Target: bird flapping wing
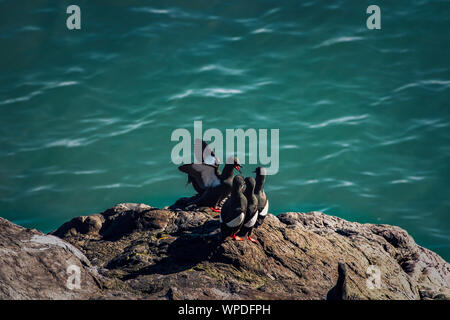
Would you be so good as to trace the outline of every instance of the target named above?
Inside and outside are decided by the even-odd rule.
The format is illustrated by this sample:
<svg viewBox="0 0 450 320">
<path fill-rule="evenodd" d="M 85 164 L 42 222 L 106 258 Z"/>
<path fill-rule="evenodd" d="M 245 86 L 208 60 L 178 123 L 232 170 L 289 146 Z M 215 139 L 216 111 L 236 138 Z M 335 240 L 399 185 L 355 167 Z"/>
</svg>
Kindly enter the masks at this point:
<svg viewBox="0 0 450 320">
<path fill-rule="evenodd" d="M 194 154 L 197 161 L 202 163 L 216 167 L 218 167 L 220 163 L 220 161 L 216 156 L 214 152 L 210 147 L 204 140 L 200 139 L 195 139 L 194 144 Z"/>
<path fill-rule="evenodd" d="M 220 185 L 220 180 L 216 173 L 218 169 L 214 166 L 206 164 L 187 164 L 179 167 L 179 170 L 189 175 L 191 179 L 194 179 L 199 186 L 203 189 L 210 187 L 214 187 Z"/>
</svg>

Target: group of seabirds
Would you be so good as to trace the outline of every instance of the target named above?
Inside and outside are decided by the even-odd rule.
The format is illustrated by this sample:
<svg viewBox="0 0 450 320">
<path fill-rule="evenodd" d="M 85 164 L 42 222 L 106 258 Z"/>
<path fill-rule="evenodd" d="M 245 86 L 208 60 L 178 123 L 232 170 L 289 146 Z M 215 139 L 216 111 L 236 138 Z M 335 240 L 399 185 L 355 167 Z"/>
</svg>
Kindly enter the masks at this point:
<svg viewBox="0 0 450 320">
<path fill-rule="evenodd" d="M 252 242 L 259 243 L 251 235 L 254 228 L 261 226 L 268 212 L 269 202 L 264 191 L 264 185 L 266 177 L 265 168 L 259 167 L 254 171 L 255 177 L 244 177 L 240 175 L 234 175 L 234 169 L 241 173 L 242 166 L 237 157 L 229 158 L 220 173 L 219 168 L 220 161 L 207 143 L 197 138 L 194 142 L 194 153 L 198 163 L 194 163 L 182 165 L 178 169 L 188 175 L 187 185 L 192 184 L 197 193 L 194 197 L 181 199 L 174 204 L 185 208 L 200 207 L 208 207 L 215 212 L 220 213 L 221 233 L 223 239 L 230 237 L 234 240 L 241 241 L 246 238 Z"/>
<path fill-rule="evenodd" d="M 264 191 L 264 185 L 266 177 L 266 170 L 259 166 L 254 172 L 257 176 L 245 178 L 241 175 L 234 175 L 234 169 L 241 173 L 242 166 L 236 157 L 228 159 L 222 171 L 219 171 L 219 160 L 206 142 L 197 138 L 194 142 L 195 157 L 199 163 L 181 165 L 178 169 L 188 175 L 188 181 L 186 185 L 192 184 L 197 194 L 190 198 L 179 199 L 173 206 L 188 209 L 195 207 L 208 207 L 215 212 L 220 212 L 220 224 L 222 239 L 229 237 L 239 242 L 246 238 L 255 243 L 259 242 L 250 236 L 254 228 L 261 226 L 268 212 L 269 202 Z M 327 300 L 344 300 L 348 299 L 346 280 L 346 263 L 338 262 L 338 279 L 335 286 L 329 291 L 326 297 Z"/>
</svg>

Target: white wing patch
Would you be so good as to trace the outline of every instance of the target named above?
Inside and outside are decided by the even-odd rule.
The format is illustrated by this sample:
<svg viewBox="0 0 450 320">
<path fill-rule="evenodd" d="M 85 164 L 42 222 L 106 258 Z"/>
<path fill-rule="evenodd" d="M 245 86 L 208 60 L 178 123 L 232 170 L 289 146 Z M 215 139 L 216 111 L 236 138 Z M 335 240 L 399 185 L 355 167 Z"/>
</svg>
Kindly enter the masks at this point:
<svg viewBox="0 0 450 320">
<path fill-rule="evenodd" d="M 255 212 L 254 216 L 245 224 L 244 225 L 245 227 L 250 228 L 254 226 L 257 220 L 258 216 L 258 212 Z"/>
<path fill-rule="evenodd" d="M 265 216 L 267 215 L 269 208 L 269 202 L 268 199 L 264 208 L 259 214 L 259 215 L 264 217 Z"/>
<path fill-rule="evenodd" d="M 206 146 L 203 150 L 203 141 L 200 139 L 195 139 L 194 144 L 194 154 L 197 161 L 196 163 L 202 163 L 210 165 L 217 167 L 219 165 L 220 161 L 218 158 L 213 155 L 214 154 L 210 146 L 206 144 Z"/>
<path fill-rule="evenodd" d="M 208 165 L 215 166 L 217 165 L 216 160 L 216 158 L 212 156 L 209 156 L 204 159 L 204 163 Z"/>
<path fill-rule="evenodd" d="M 237 227 L 242 224 L 243 221 L 245 217 L 245 215 L 242 211 L 241 214 L 237 217 L 230 221 L 226 223 L 227 226 L 233 228 L 233 227 Z"/>
<path fill-rule="evenodd" d="M 200 164 L 193 164 L 193 169 L 201 173 L 202 180 L 205 187 L 214 187 L 220 185 L 220 181 L 218 177 L 216 175 L 216 171 L 214 167 L 208 165 Z"/>
</svg>

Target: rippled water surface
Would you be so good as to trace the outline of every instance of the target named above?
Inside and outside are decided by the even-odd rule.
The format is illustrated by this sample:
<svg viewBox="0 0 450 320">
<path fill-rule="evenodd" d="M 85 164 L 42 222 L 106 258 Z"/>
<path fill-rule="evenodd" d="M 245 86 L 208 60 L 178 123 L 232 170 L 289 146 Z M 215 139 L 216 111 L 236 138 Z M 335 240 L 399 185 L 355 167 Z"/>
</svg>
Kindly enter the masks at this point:
<svg viewBox="0 0 450 320">
<path fill-rule="evenodd" d="M 280 128 L 280 172 L 268 178 L 267 187 L 272 212 L 319 210 L 351 220 L 399 225 L 412 234 L 418 243 L 436 251 L 449 261 L 450 255 L 450 180 L 450 74 L 449 69 L 450 1 L 379 1 L 382 12 L 382 30 L 369 31 L 365 24 L 368 1 L 81 1 L 82 31 L 66 30 L 66 8 L 71 1 L 2 1 L 0 6 L 0 215 L 22 225 L 48 232 L 75 216 L 98 212 L 120 202 L 143 202 L 156 206 L 168 205 L 181 196 L 192 194 L 192 188 L 185 189 L 186 179 L 170 161 L 172 130 L 182 127 L 192 130 L 194 120 L 203 120 L 203 128 Z M 247 166 L 243 172 L 249 174 L 255 166 Z"/>
</svg>

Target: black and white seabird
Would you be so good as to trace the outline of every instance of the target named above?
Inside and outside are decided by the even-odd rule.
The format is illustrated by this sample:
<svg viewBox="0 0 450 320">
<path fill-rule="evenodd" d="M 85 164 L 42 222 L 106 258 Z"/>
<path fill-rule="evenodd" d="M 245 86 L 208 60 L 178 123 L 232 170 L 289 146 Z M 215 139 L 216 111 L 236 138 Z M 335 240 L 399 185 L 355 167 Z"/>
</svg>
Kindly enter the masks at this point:
<svg viewBox="0 0 450 320">
<path fill-rule="evenodd" d="M 222 201 L 230 195 L 235 168 L 241 174 L 241 165 L 239 161 L 236 157 L 228 160 L 221 174 L 219 168 L 220 161 L 206 142 L 197 138 L 194 143 L 195 157 L 200 163 L 186 164 L 179 167 L 179 170 L 188 174 L 188 185 L 190 182 L 198 193 L 187 205 L 195 204 L 198 206 L 210 206 L 212 211 L 220 212 L 220 206 Z"/>
<path fill-rule="evenodd" d="M 255 171 L 256 175 L 256 184 L 254 193 L 258 201 L 258 216 L 257 220 L 255 224 L 255 228 L 259 227 L 263 222 L 268 213 L 269 207 L 269 202 L 266 195 L 264 191 L 264 187 L 266 176 L 266 169 L 262 167 L 258 167 Z"/>
<path fill-rule="evenodd" d="M 235 240 L 240 241 L 244 239 L 236 235 L 236 234 L 242 226 L 244 222 L 247 205 L 247 200 L 243 193 L 244 183 L 244 178 L 239 175 L 234 177 L 233 182 L 232 188 L 231 195 L 225 202 L 222 208 L 220 216 L 221 227 L 221 231 L 223 239 L 230 236 Z"/>
<path fill-rule="evenodd" d="M 220 212 L 222 204 L 229 196 L 232 190 L 233 184 L 234 172 L 234 168 L 240 172 L 241 165 L 238 159 L 235 156 L 234 158 L 228 159 L 219 177 L 219 183 L 207 188 L 198 198 L 194 199 L 191 204 L 195 204 L 198 206 L 210 207 L 214 212 Z"/>
<path fill-rule="evenodd" d="M 235 169 L 241 172 L 240 169 L 241 165 L 238 159 L 235 157 L 227 160 L 227 162 L 224 167 L 221 174 L 217 177 L 217 181 L 213 184 L 205 189 L 205 191 L 200 195 L 187 204 L 189 205 L 194 204 L 201 207 L 209 207 L 216 212 L 220 212 L 220 208 L 222 204 L 230 194 L 232 190 L 234 174 Z M 194 173 L 198 167 L 193 164 L 191 168 Z M 203 178 L 199 180 L 205 181 Z M 202 166 L 208 166 L 207 164 Z M 198 175 L 198 171 L 196 174 Z"/>
<path fill-rule="evenodd" d="M 220 162 L 213 151 L 206 142 L 200 139 L 196 139 L 194 142 L 194 153 L 195 157 L 199 163 L 185 164 L 177 168 L 188 175 L 188 180 L 186 186 L 191 183 L 200 196 L 207 188 L 216 186 L 220 183 L 219 179 L 220 173 L 218 169 Z"/>
<path fill-rule="evenodd" d="M 258 217 L 258 201 L 254 193 L 256 182 L 253 177 L 246 177 L 245 180 L 246 190 L 245 188 L 244 195 L 247 200 L 247 207 L 244 221 L 242 226 L 237 235 L 241 237 L 247 237 L 247 239 L 255 243 L 258 243 L 258 241 L 251 237 L 251 233 L 256 222 Z"/>
</svg>

